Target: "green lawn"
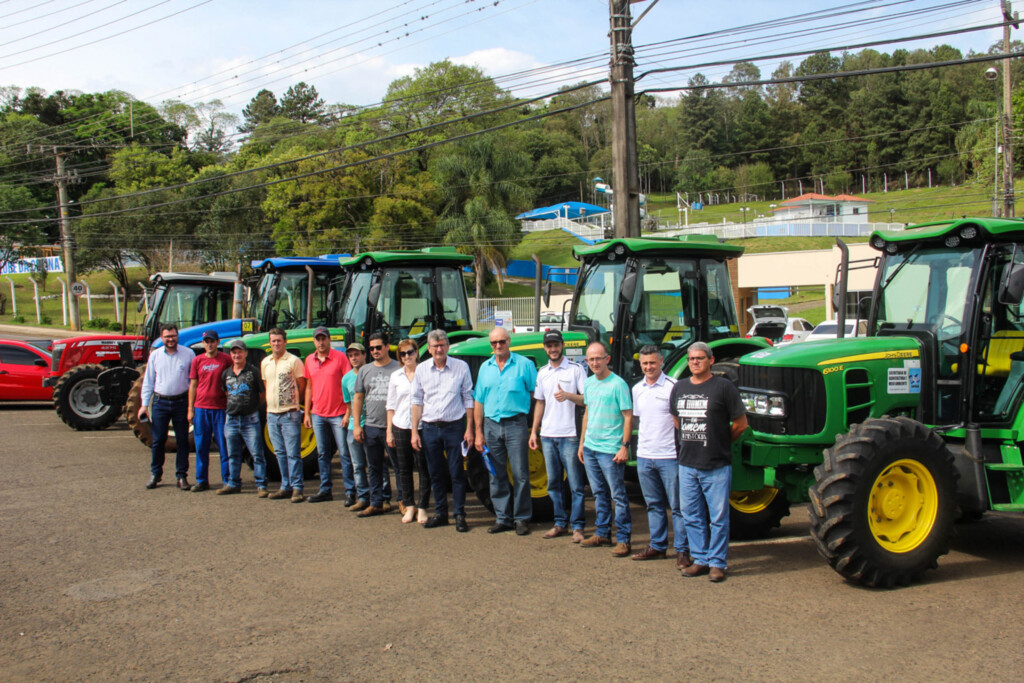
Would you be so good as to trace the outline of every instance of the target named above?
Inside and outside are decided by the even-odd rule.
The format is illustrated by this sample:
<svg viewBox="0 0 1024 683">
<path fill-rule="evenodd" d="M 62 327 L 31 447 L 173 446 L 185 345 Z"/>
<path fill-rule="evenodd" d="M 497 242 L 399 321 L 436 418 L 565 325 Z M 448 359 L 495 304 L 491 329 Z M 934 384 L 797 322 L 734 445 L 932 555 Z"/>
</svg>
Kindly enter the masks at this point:
<svg viewBox="0 0 1024 683">
<path fill-rule="evenodd" d="M 535 253 L 540 259 L 542 264 L 550 266 L 575 268 L 579 265 L 572 255 L 572 247 L 586 245 L 583 241 L 561 230 L 554 230 L 525 234 L 522 241 L 512 250 L 509 256 L 509 260 L 531 260 L 531 254 Z"/>
<path fill-rule="evenodd" d="M 0 292 L 9 300 L 11 292 L 8 277 L 14 282 L 18 313 L 25 325 L 37 326 L 32 284 L 27 273 L 0 277 Z M 61 285 L 57 278 L 64 278 L 62 273 L 50 273 L 46 279 L 45 286 L 39 285 L 39 292 L 41 299 L 41 314 L 51 319 L 49 324 L 44 322 L 44 326 L 62 327 Z M 112 296 L 113 290 L 108 281 L 112 279 L 109 274 L 104 271 L 80 276 L 79 280 L 88 283 L 94 296 L 101 295 Z M 115 319 L 113 299 L 92 299 L 92 319 L 105 318 L 112 323 Z M 143 267 L 131 268 L 129 274 L 132 288 L 129 293 L 136 297 L 142 291 L 136 283 L 146 281 L 146 272 Z M 133 301 L 128 308 L 128 327 L 130 332 L 143 321 L 145 311 L 137 313 L 135 309 L 137 302 Z M 16 324 L 11 303 L 7 301 L 5 314 L 0 316 L 0 324 Z M 88 319 L 88 306 L 84 296 L 79 301 L 81 319 L 84 326 Z"/>
</svg>

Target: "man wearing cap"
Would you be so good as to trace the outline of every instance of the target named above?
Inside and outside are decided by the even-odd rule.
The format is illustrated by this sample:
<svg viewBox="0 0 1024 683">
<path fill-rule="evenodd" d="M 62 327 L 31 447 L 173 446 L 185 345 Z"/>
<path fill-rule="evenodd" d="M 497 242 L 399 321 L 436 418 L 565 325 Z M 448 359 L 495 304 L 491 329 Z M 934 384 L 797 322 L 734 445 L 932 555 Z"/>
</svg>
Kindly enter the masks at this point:
<svg viewBox="0 0 1024 683">
<path fill-rule="evenodd" d="M 342 423 L 347 407 L 343 399 L 342 386 L 342 377 L 353 368 L 345 354 L 331 347 L 330 330 L 322 326 L 314 330 L 315 351 L 305 358 L 305 425 L 314 431 L 317 442 L 320 479 L 320 491 L 307 499 L 312 503 L 332 500 L 331 461 L 336 445 L 339 451 L 346 449 L 345 440 L 346 436 Z"/>
<path fill-rule="evenodd" d="M 384 495 L 384 480 L 387 475 L 385 460 L 388 456 L 386 450 L 386 407 L 387 391 L 391 374 L 400 369 L 400 364 L 391 358 L 384 333 L 376 332 L 371 334 L 368 342 L 369 350 L 374 362 L 363 367 L 356 377 L 355 390 L 352 406 L 354 419 L 359 420 L 365 415 L 365 423 L 353 426 L 355 440 L 363 445 L 368 464 L 370 488 L 370 506 L 360 511 L 357 516 L 364 518 L 390 511 L 390 504 L 385 508 Z M 400 491 L 396 491 L 400 499 Z"/>
<path fill-rule="evenodd" d="M 542 448 L 545 459 L 549 496 L 553 503 L 554 527 L 544 534 L 543 538 L 554 538 L 568 534 L 571 523 L 573 544 L 584 541 L 585 513 L 585 474 L 583 466 L 576 457 L 579 443 L 576 419 L 577 407 L 583 407 L 583 395 L 586 372 L 582 366 L 563 357 L 564 341 L 561 332 L 551 329 L 544 334 L 543 345 L 550 362 L 538 371 L 537 384 L 534 396 L 536 401 L 529 445 L 533 449 Z M 563 475 L 568 481 L 568 490 L 563 479 Z"/>
<path fill-rule="evenodd" d="M 274 327 L 269 331 L 268 336 L 272 353 L 261 361 L 261 375 L 266 391 L 267 413 L 267 429 L 275 452 L 281 475 L 281 488 L 267 497 L 274 499 L 290 498 L 293 503 L 302 503 L 305 499 L 303 493 L 304 477 L 301 453 L 301 435 L 302 421 L 300 405 L 305 393 L 305 382 L 303 363 L 299 358 L 287 351 L 287 334 L 283 329 Z"/>
<path fill-rule="evenodd" d="M 228 345 L 232 365 L 223 371 L 221 379 L 226 398 L 226 416 L 224 433 L 229 463 L 229 473 L 222 488 L 217 491 L 217 495 L 236 494 L 241 492 L 241 465 L 244 448 L 248 447 L 253 459 L 254 477 L 260 499 L 268 497 L 265 457 L 259 407 L 265 398 L 263 383 L 258 369 L 251 363 L 247 362 L 248 349 L 242 339 L 234 339 Z"/>
<path fill-rule="evenodd" d="M 342 377 L 343 400 L 349 407 L 342 420 L 343 427 L 346 431 L 347 451 L 341 455 L 343 477 L 346 489 L 346 507 L 357 512 L 369 507 L 370 493 L 365 452 L 361 443 L 354 440 L 354 426 L 351 422 L 352 412 L 351 407 L 353 399 L 356 379 L 360 368 L 365 364 L 366 352 L 364 345 L 354 341 L 347 348 L 347 356 L 353 368 Z M 360 415 L 360 426 L 365 425 L 365 415 Z"/>
<path fill-rule="evenodd" d="M 215 441 L 221 461 L 221 481 L 226 482 L 228 478 L 228 458 L 224 438 L 226 396 L 221 386 L 221 375 L 232 363 L 231 357 L 218 349 L 219 337 L 217 331 L 209 330 L 202 335 L 204 354 L 194 357 L 190 365 L 188 404 L 188 421 L 193 424 L 196 453 L 196 484 L 191 487 L 192 492 L 209 490 L 208 474 L 211 439 Z"/>
<path fill-rule="evenodd" d="M 534 362 L 521 355 L 511 353 L 509 332 L 501 326 L 490 331 L 489 339 L 494 354 L 480 366 L 474 397 L 474 412 L 476 431 L 476 448 L 483 453 L 487 448 L 493 465 L 490 480 L 490 491 L 497 522 L 488 529 L 488 533 L 499 533 L 513 529 L 520 536 L 530 534 L 528 523 L 532 516 L 532 503 L 530 493 L 528 443 L 529 427 L 528 416 L 531 398 L 536 387 L 537 372 Z M 513 479 L 510 487 L 509 468 Z"/>
</svg>

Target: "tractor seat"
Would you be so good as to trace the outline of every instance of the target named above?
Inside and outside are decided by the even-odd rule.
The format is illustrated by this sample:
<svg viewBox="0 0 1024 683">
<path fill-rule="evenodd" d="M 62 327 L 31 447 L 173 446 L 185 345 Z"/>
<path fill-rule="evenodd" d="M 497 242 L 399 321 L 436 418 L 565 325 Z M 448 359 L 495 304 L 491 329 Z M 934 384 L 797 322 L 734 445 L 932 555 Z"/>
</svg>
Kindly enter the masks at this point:
<svg viewBox="0 0 1024 683">
<path fill-rule="evenodd" d="M 988 342 L 986 351 L 980 358 L 977 370 L 978 374 L 989 377 L 1006 377 L 1010 374 L 1011 354 L 1024 351 L 1024 331 L 1014 330 L 1002 330 L 994 333 Z M 957 369 L 957 364 L 953 364 L 952 368 L 955 373 Z"/>
</svg>

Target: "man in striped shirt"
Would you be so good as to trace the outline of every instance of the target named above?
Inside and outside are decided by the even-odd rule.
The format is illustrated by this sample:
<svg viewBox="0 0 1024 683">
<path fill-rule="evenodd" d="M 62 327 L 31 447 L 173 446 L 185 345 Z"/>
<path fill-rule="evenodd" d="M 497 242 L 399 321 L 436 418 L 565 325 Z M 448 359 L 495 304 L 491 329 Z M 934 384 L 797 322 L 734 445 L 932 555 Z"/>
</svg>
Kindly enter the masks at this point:
<svg viewBox="0 0 1024 683">
<path fill-rule="evenodd" d="M 448 525 L 448 510 L 444 468 L 447 467 L 452 483 L 452 501 L 457 532 L 468 532 L 464 509 L 465 499 L 465 478 L 462 459 L 462 442 L 473 444 L 474 434 L 472 381 L 468 365 L 459 359 L 448 357 L 449 341 L 444 330 L 432 330 L 428 335 L 428 348 L 433 360 L 419 365 L 414 376 L 411 401 L 412 425 L 411 442 L 413 449 L 423 448 L 427 459 L 435 505 L 435 513 L 424 525 L 425 529 Z M 421 445 L 419 430 L 423 429 Z"/>
</svg>

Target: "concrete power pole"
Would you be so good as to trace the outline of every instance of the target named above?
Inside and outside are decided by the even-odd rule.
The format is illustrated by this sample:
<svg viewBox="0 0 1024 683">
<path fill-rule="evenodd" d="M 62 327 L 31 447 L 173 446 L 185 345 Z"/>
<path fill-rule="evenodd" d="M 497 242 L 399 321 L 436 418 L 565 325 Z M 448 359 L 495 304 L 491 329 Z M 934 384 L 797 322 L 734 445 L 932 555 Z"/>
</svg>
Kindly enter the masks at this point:
<svg viewBox="0 0 1024 683">
<path fill-rule="evenodd" d="M 1010 218 L 1015 216 L 1013 149 L 1011 96 L 1011 59 L 1006 59 L 1003 63 L 1002 73 L 1003 77 L 1003 111 L 1004 179 L 1003 217 Z M 1015 28 L 1019 28 L 1016 13 L 1012 12 L 1011 3 L 1007 0 L 1002 0 L 1002 9 L 1004 21 L 1008 23 L 1003 28 L 1003 45 L 1004 53 L 1010 53 L 1010 23 Z"/>
<path fill-rule="evenodd" d="M 61 240 L 63 249 L 65 274 L 69 286 L 77 280 L 73 251 L 73 243 L 68 216 L 67 183 L 70 179 L 65 170 L 63 154 L 56 148 L 54 148 L 56 163 L 56 175 L 53 180 L 57 187 L 59 209 Z M 76 331 L 81 329 L 80 313 L 77 296 L 69 295 L 70 324 L 71 330 Z"/>
<path fill-rule="evenodd" d="M 639 180 L 635 117 L 632 34 L 632 23 L 630 11 L 630 0 L 610 0 L 610 21 L 611 61 L 610 78 L 612 107 L 613 197 L 613 212 L 614 232 L 616 237 L 640 237 Z"/>
</svg>

